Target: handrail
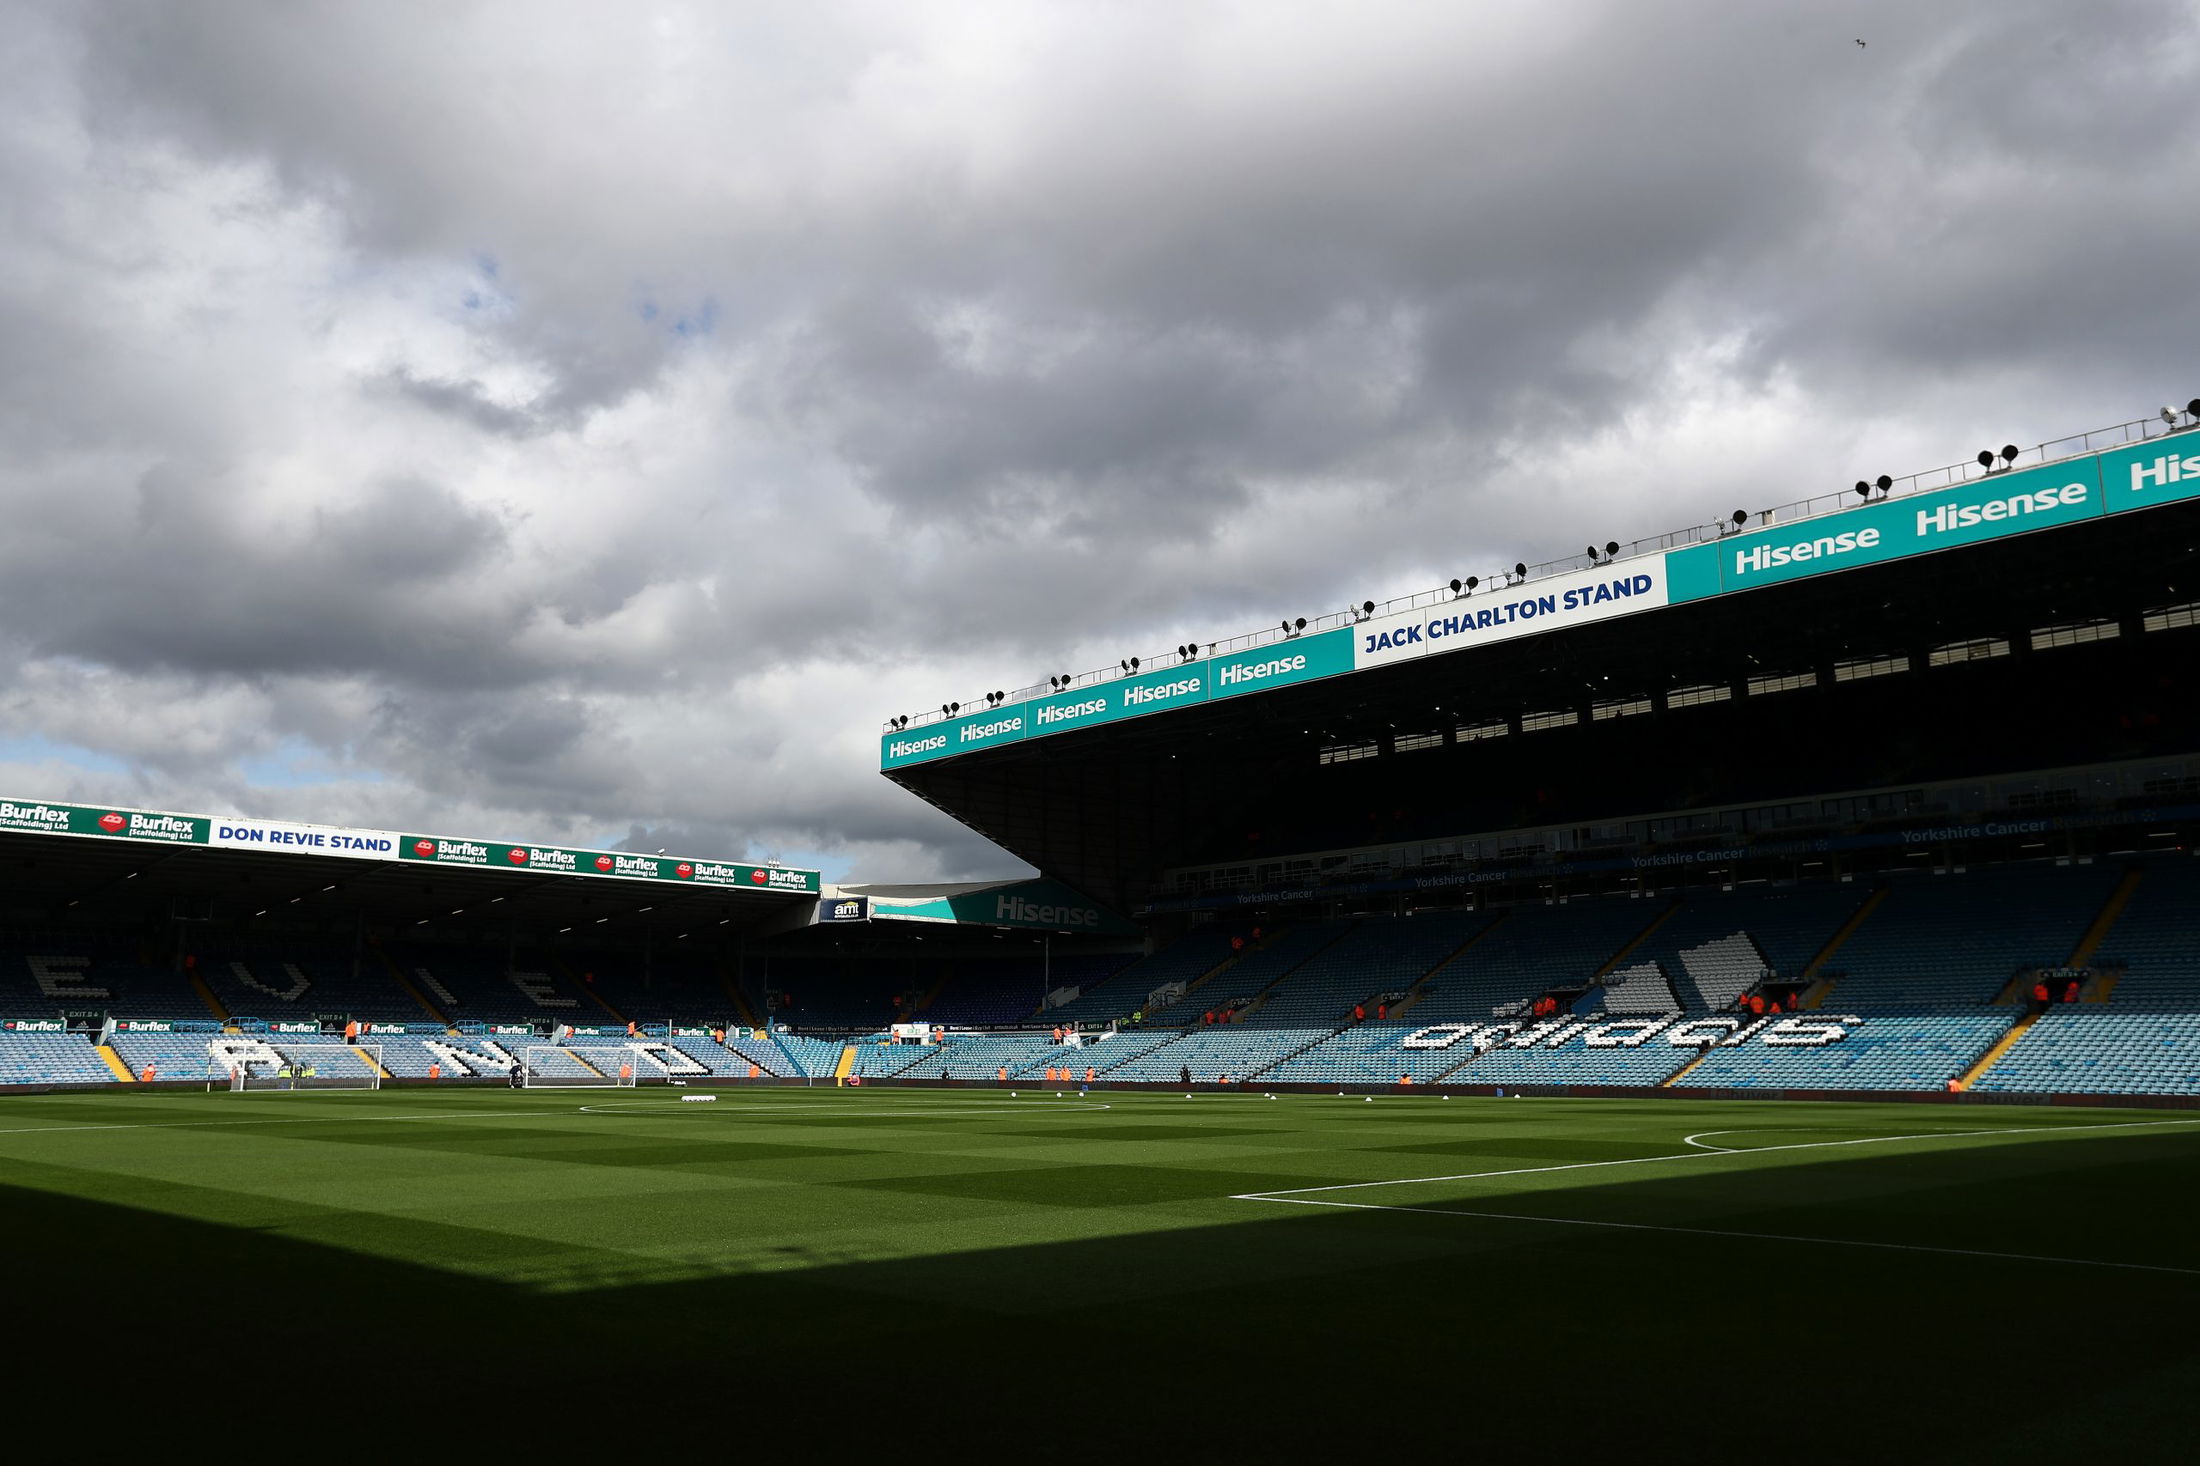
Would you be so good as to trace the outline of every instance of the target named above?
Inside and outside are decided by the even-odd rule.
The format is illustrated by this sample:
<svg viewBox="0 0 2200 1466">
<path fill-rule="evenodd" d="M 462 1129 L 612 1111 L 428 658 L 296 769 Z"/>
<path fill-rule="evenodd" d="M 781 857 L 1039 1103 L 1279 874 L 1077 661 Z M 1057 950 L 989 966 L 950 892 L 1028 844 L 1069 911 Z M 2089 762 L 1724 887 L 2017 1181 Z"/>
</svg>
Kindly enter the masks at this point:
<svg viewBox="0 0 2200 1466">
<path fill-rule="evenodd" d="M 2009 457 L 1995 455 L 2002 467 L 1988 469 L 1974 459 L 1891 479 L 1886 490 L 1872 489 L 1872 502 L 1928 492 L 2025 467 L 2033 467 L 2103 452 L 2123 445 L 2200 429 L 2200 418 L 2189 407 L 2041 443 Z M 1447 585 L 1378 602 L 1371 614 L 1357 607 L 1305 619 L 1304 625 L 1279 626 L 1193 646 L 1194 655 L 1186 657 L 1174 650 L 1138 660 L 1136 672 L 1157 672 L 1222 655 L 1294 639 L 1408 610 L 1451 602 L 1483 591 L 1454 591 Z M 1579 554 L 1540 562 L 1517 575 L 1509 568 L 1478 578 L 1483 589 L 1507 588 L 1557 574 L 1618 564 L 1634 558 L 1718 540 L 1739 530 L 1729 517 L 1627 542 L 1610 555 Z M 1819 494 L 1746 514 L 1761 524 L 1815 518 L 1847 508 L 1857 495 L 1854 491 Z M 1041 681 L 1005 692 L 996 706 L 1003 708 L 1060 692 L 1104 683 L 1127 675 L 1119 665 L 1069 675 L 1059 685 Z M 988 694 L 981 693 L 969 702 L 949 701 L 955 712 L 937 709 L 911 715 L 901 729 L 890 719 L 881 724 L 882 733 L 889 734 L 984 710 Z"/>
</svg>

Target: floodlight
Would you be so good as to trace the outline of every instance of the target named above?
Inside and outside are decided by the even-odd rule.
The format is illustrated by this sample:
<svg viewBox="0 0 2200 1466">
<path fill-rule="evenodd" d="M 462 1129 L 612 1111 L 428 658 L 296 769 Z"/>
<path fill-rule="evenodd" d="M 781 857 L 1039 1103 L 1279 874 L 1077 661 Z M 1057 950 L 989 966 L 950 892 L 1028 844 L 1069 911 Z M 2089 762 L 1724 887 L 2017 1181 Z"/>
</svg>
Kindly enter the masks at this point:
<svg viewBox="0 0 2200 1466">
<path fill-rule="evenodd" d="M 1616 557 L 1619 547 L 1618 541 L 1608 541 L 1605 547 L 1605 554 L 1608 559 Z"/>
<path fill-rule="evenodd" d="M 1882 494 L 1889 492 L 1894 482 L 1890 475 L 1882 474 L 1875 481 L 1875 485 Z"/>
<path fill-rule="evenodd" d="M 2000 456 L 2006 465 L 2011 465 L 2018 456 L 2021 450 L 2014 444 L 2005 444 L 2000 451 Z"/>
<path fill-rule="evenodd" d="M 2165 406 L 2160 413 L 2161 418 L 2167 425 L 2174 426 L 2180 414 L 2178 409 L 2173 406 Z"/>
<path fill-rule="evenodd" d="M 1976 456 L 1976 460 L 1982 468 L 1991 471 L 1995 456 L 1991 449 L 1980 451 Z"/>
<path fill-rule="evenodd" d="M 1371 600 L 1367 600 L 1362 602 L 1361 609 L 1364 615 L 1371 616 L 1375 608 L 1375 603 Z"/>
<path fill-rule="evenodd" d="M 1871 487 L 1868 481 L 1861 479 L 1855 482 L 1854 491 L 1859 497 L 1869 498 Z"/>
<path fill-rule="evenodd" d="M 1524 579 L 1526 574 L 1527 568 L 1523 562 L 1518 562 L 1513 569 L 1514 576 L 1518 579 Z"/>
<path fill-rule="evenodd" d="M 1742 509 L 1738 509 L 1732 512 L 1731 519 L 1732 523 L 1738 528 L 1747 523 L 1748 512 Z"/>
</svg>

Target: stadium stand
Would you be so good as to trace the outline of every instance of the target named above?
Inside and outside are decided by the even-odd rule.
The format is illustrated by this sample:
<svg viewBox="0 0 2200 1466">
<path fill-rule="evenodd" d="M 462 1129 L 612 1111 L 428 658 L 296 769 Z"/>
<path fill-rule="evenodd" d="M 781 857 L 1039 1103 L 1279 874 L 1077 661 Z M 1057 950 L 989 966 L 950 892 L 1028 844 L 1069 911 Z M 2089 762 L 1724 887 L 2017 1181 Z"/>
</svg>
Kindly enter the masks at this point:
<svg viewBox="0 0 2200 1466">
<path fill-rule="evenodd" d="M 1111 976 L 1086 986 L 1076 999 L 1038 1015 L 1041 1022 L 1085 1023 L 1122 1019 L 1145 1007 L 1153 994 L 1174 983 L 1192 985 L 1237 954 L 1250 941 L 1246 933 L 1223 925 L 1194 929 L 1150 955 L 1133 962 Z"/>
<path fill-rule="evenodd" d="M 102 1059 L 86 1035 L 78 1034 L 0 1030 L 0 1085 L 113 1084 L 121 1082 Z"/>
<path fill-rule="evenodd" d="M 1245 1021 L 1276 1027 L 1340 1026 L 1351 1020 L 1351 1009 L 1360 1003 L 1372 1017 L 1383 994 L 1397 999 L 1489 925 L 1491 917 L 1478 913 L 1436 913 L 1413 916 L 1364 920 L 1304 961 L 1246 1013 Z"/>
<path fill-rule="evenodd" d="M 1955 1012 L 1991 1002 L 2022 968 L 2057 965 L 2068 958 L 2122 876 L 2121 870 L 2105 867 L 2060 870 L 2049 863 L 1944 876 L 1900 873 L 1888 882 L 1887 897 L 1826 965 L 1831 987 L 1814 1004 L 1848 1011 Z"/>
<path fill-rule="evenodd" d="M 1485 936 L 1429 977 L 1420 1000 L 1409 1010 L 1417 1024 L 1489 1017 L 1500 1008 L 1552 988 L 1585 984 L 1664 910 L 1660 905 L 1620 897 L 1513 908 L 1503 913 Z"/>
<path fill-rule="evenodd" d="M 2013 1013 L 1975 1008 L 1971 1013 L 1925 1013 L 1865 1015 L 1841 1043 L 1811 1048 L 1774 1047 L 1758 1044 L 1708 1050 L 1702 1060 L 1673 1081 L 1673 1088 L 1868 1090 L 1941 1089 L 1983 1054 L 2016 1021 Z"/>
</svg>

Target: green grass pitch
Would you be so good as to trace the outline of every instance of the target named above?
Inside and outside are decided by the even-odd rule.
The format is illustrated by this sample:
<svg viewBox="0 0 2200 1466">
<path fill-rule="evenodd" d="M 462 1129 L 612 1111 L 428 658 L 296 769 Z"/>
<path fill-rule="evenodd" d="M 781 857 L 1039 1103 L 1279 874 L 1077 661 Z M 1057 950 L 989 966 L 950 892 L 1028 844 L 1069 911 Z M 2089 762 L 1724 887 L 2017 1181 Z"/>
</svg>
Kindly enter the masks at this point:
<svg viewBox="0 0 2200 1466">
<path fill-rule="evenodd" d="M 200 1400 L 278 1399 L 317 1409 L 366 1398 L 413 1414 L 555 1405 L 592 1431 L 637 1410 L 718 1423 L 753 1450 L 774 1435 L 901 1456 L 929 1437 L 983 1460 L 996 1439 L 1038 1460 L 1161 1454 L 1560 1457 L 1967 1460 L 2191 1459 L 2200 1391 L 2200 1116 L 2172 1111 L 1561 1099 L 1007 1093 L 866 1089 L 743 1090 L 688 1104 L 674 1090 L 276 1095 L 178 1092 L 17 1097 L 0 1102 L 0 1200 L 17 1392 L 150 1389 Z M 359 1455 L 406 1458 L 422 1444 L 367 1424 Z"/>
</svg>

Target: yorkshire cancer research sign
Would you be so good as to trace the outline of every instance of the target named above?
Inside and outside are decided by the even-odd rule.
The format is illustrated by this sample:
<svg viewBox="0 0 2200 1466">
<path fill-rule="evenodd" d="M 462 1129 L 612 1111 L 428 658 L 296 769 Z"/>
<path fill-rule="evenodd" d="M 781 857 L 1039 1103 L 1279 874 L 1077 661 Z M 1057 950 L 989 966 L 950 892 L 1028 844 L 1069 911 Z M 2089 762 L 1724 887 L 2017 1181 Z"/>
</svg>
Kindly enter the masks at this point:
<svg viewBox="0 0 2200 1466">
<path fill-rule="evenodd" d="M 1943 489 L 1728 535 L 1714 541 L 1543 578 L 1179 667 L 893 734 L 881 740 L 882 768 L 889 770 L 1005 743 L 1301 682 L 1583 625 L 1667 606 L 1932 553 L 2200 496 L 2200 432 L 2154 438 L 2095 455 L 2020 471 L 1988 475 Z"/>
</svg>

